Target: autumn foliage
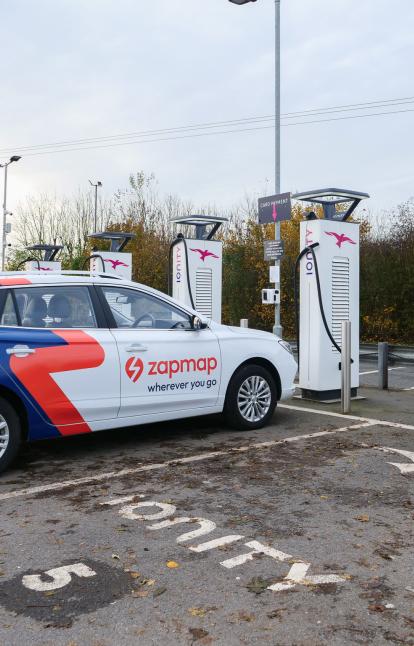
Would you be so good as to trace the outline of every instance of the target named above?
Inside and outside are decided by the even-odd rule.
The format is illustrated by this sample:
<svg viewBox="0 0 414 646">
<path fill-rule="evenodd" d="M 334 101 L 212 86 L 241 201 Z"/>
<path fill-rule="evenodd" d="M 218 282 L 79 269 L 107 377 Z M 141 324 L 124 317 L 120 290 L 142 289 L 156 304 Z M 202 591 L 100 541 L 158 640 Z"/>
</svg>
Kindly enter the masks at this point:
<svg viewBox="0 0 414 646">
<path fill-rule="evenodd" d="M 400 206 L 385 218 L 381 226 L 372 218 L 355 216 L 361 223 L 361 335 L 364 342 L 385 340 L 394 343 L 414 343 L 414 201 Z M 133 253 L 133 279 L 165 292 L 168 290 L 168 250 L 175 233 L 171 224 L 171 217 L 198 212 L 217 213 L 217 209 L 212 207 L 201 210 L 174 197 L 159 198 L 154 177 L 140 173 L 130 177 L 129 187 L 116 193 L 112 200 L 99 205 L 99 228 L 134 232 L 137 238 L 128 247 Z M 269 285 L 269 264 L 263 260 L 263 241 L 274 236 L 273 225 L 261 226 L 256 223 L 256 201 L 246 200 L 243 205 L 227 214 L 229 221 L 222 229 L 220 235 L 223 242 L 223 322 L 238 325 L 241 318 L 248 318 L 250 327 L 272 330 L 275 309 L 261 304 L 261 289 Z M 65 268 L 79 268 L 97 243 L 87 237 L 93 228 L 93 201 L 89 195 L 79 195 L 75 198 L 61 201 L 44 196 L 29 199 L 19 208 L 15 235 L 17 240 L 9 259 L 10 270 L 25 256 L 24 248 L 30 244 L 56 241 L 64 245 L 62 258 Z M 300 205 L 295 205 L 292 221 L 282 223 L 282 238 L 285 244 L 285 255 L 282 261 L 282 323 L 285 338 L 294 338 L 293 276 L 295 260 L 299 250 L 299 223 L 303 216 Z"/>
</svg>

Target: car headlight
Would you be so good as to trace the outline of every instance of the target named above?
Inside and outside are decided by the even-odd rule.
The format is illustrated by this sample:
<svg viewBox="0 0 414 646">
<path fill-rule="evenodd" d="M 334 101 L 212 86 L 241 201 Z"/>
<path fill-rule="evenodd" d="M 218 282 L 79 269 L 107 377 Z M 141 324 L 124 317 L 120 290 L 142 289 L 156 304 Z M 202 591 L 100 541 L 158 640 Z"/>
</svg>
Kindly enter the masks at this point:
<svg viewBox="0 0 414 646">
<path fill-rule="evenodd" d="M 293 356 L 293 351 L 291 345 L 287 342 L 283 340 L 279 340 L 278 343 L 288 352 Z"/>
</svg>

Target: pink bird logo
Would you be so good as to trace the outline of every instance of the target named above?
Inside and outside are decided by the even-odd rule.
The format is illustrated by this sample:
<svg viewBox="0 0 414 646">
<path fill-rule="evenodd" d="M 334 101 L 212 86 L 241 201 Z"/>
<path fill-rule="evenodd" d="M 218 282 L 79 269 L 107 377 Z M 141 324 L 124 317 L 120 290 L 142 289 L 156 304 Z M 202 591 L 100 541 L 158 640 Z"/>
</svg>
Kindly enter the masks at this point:
<svg viewBox="0 0 414 646">
<path fill-rule="evenodd" d="M 217 259 L 220 257 L 207 250 L 204 250 L 196 248 L 192 249 L 193 248 L 189 249 L 192 251 L 200 254 L 200 259 L 204 262 L 207 256 L 208 257 L 212 257 Z"/>
<path fill-rule="evenodd" d="M 273 221 L 276 223 L 277 217 L 277 212 L 276 203 L 273 203 L 272 214 Z"/>
<path fill-rule="evenodd" d="M 348 243 L 356 245 L 356 242 L 351 239 L 344 234 L 338 234 L 335 232 L 329 232 L 325 231 L 326 235 L 332 236 L 337 239 L 336 240 L 336 244 L 339 248 L 346 242 L 350 242 Z"/>
<path fill-rule="evenodd" d="M 127 267 L 129 266 L 125 263 L 117 259 L 118 260 L 108 259 L 104 259 L 104 262 L 107 262 L 112 264 L 112 267 L 115 271 L 115 269 L 120 266 Z"/>
</svg>

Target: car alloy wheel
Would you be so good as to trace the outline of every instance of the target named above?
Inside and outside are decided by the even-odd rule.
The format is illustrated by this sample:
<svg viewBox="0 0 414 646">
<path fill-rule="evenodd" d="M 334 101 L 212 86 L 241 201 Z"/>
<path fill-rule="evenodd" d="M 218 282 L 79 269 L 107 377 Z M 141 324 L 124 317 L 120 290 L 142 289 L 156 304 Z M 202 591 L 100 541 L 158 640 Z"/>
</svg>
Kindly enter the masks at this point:
<svg viewBox="0 0 414 646">
<path fill-rule="evenodd" d="M 0 458 L 2 458 L 6 451 L 9 443 L 10 438 L 10 434 L 8 425 L 4 417 L 0 414 Z"/>
<path fill-rule="evenodd" d="M 270 407 L 272 396 L 270 387 L 267 381 L 263 377 L 254 375 L 248 377 L 241 385 L 238 391 L 237 398 L 238 408 L 241 416 L 248 422 L 253 423 L 261 421 L 267 414 Z"/>
</svg>

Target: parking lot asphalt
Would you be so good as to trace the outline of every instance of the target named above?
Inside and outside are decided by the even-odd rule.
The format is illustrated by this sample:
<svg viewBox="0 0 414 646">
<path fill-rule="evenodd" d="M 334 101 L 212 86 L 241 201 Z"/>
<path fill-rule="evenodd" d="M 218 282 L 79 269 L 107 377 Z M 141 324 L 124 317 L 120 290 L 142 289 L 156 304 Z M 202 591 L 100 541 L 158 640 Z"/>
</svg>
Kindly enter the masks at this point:
<svg viewBox="0 0 414 646">
<path fill-rule="evenodd" d="M 273 645 L 354 644 L 414 644 L 414 391 L 404 390 L 414 379 L 409 370 L 403 380 L 384 393 L 367 384 L 360 393 L 367 398 L 352 403 L 352 415 L 342 417 L 338 405 L 325 406 L 294 399 L 278 407 L 272 425 L 261 431 L 243 433 L 227 430 L 220 417 L 201 418 L 36 444 L 25 448 L 15 467 L 1 477 L 0 580 L 0 645 L 101 646 L 139 644 L 269 644 Z"/>
<path fill-rule="evenodd" d="M 414 362 L 405 362 L 394 360 L 390 363 L 389 370 L 389 388 L 393 390 L 396 389 L 408 389 L 414 391 Z M 360 362 L 360 377 L 361 385 L 369 387 L 377 387 L 379 375 L 378 376 L 377 362 L 364 360 Z"/>
</svg>

